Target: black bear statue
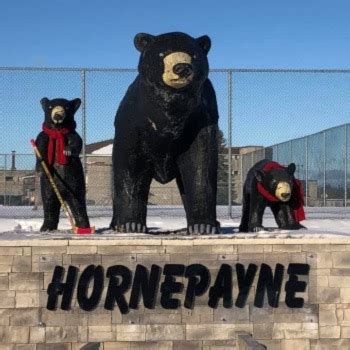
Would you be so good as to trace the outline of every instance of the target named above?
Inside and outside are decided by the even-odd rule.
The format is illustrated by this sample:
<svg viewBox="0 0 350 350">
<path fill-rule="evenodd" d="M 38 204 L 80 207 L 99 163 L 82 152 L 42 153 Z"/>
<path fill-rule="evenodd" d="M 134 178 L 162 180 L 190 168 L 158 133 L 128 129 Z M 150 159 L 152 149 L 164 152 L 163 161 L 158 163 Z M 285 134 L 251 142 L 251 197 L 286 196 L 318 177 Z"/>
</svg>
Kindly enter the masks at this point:
<svg viewBox="0 0 350 350">
<path fill-rule="evenodd" d="M 67 203 L 70 208 L 75 221 L 75 225 L 80 228 L 89 228 L 90 226 L 87 214 L 85 197 L 86 193 L 85 184 L 85 179 L 82 165 L 79 155 L 82 149 L 82 139 L 76 131 L 76 123 L 74 119 L 74 115 L 81 104 L 81 99 L 77 98 L 70 101 L 62 98 L 52 99 L 44 98 L 40 101 L 45 114 L 45 119 L 42 126 L 42 130 L 37 137 L 35 142 L 54 179 L 60 194 Z M 44 223 L 39 231 L 50 231 L 57 230 L 61 205 L 48 179 L 43 170 L 39 160 L 36 165 L 36 170 L 40 173 L 41 191 L 44 213 Z"/>
<path fill-rule="evenodd" d="M 206 36 L 195 38 L 181 32 L 175 32 L 155 36 L 141 32 L 134 37 L 134 46 L 141 53 L 138 68 L 139 74 L 129 87 L 118 109 L 115 119 L 115 135 L 113 147 L 113 216 L 110 228 L 122 232 L 147 232 L 146 219 L 148 196 L 152 178 L 163 184 L 176 179 L 185 209 L 187 221 L 187 233 L 192 234 L 210 234 L 219 232 L 219 223 L 216 219 L 216 205 L 218 150 L 217 142 L 218 122 L 218 112 L 215 91 L 208 77 L 209 69 L 207 55 L 211 45 L 210 37 Z"/>
<path fill-rule="evenodd" d="M 264 159 L 255 164 L 248 172 L 243 189 L 243 203 L 241 223 L 239 227 L 239 231 L 244 232 L 258 232 L 264 230 L 263 224 L 263 217 L 266 207 L 270 207 L 277 224 L 280 229 L 291 230 L 306 229 L 300 223 L 305 217 L 303 206 L 304 202 L 303 193 L 300 181 L 294 177 L 296 166 L 292 163 L 285 167 L 276 162 Z"/>
</svg>

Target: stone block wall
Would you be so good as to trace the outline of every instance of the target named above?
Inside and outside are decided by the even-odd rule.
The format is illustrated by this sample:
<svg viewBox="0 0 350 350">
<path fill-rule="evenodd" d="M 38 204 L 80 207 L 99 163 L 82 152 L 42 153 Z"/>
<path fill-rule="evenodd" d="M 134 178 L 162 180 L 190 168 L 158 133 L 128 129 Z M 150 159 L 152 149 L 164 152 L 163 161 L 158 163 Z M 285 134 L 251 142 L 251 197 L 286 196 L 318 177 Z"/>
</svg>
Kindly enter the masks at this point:
<svg viewBox="0 0 350 350">
<path fill-rule="evenodd" d="M 209 350 L 238 349 L 237 335 L 241 332 L 248 333 L 259 343 L 272 350 L 350 349 L 350 239 L 344 238 L 327 239 L 323 238 L 295 238 L 247 239 L 218 237 L 206 238 L 181 237 L 177 238 L 159 237 L 132 238 L 122 235 L 104 239 L 97 236 L 90 239 L 80 238 L 68 239 L 2 240 L 0 247 L 0 349 L 79 349 L 88 343 L 100 342 L 100 349 L 204 349 Z M 183 282 L 185 290 L 172 296 L 181 300 L 181 307 L 173 310 L 161 308 L 159 290 L 155 309 L 146 309 L 141 302 L 138 309 L 122 315 L 117 306 L 112 312 L 103 308 L 109 280 L 106 276 L 101 303 L 92 311 L 84 311 L 78 306 L 75 289 L 71 310 L 65 311 L 58 308 L 55 312 L 47 309 L 47 288 L 51 281 L 55 266 L 64 266 L 67 270 L 70 265 L 77 267 L 81 273 L 89 264 L 101 265 L 105 272 L 112 265 L 124 265 L 134 273 L 138 264 L 149 267 L 154 263 L 162 268 L 166 264 L 201 264 L 207 267 L 211 274 L 211 287 L 214 283 L 221 264 L 227 264 L 233 267 L 233 305 L 239 291 L 234 267 L 238 262 L 244 265 L 255 264 L 259 267 L 264 263 L 274 268 L 277 263 L 285 267 L 278 308 L 268 306 L 265 295 L 264 308 L 255 307 L 254 302 L 259 270 L 256 275 L 245 307 L 224 308 L 221 301 L 216 309 L 208 306 L 209 291 L 197 298 L 193 309 L 186 309 L 183 304 L 188 278 L 177 276 L 176 281 Z M 307 285 L 306 292 L 296 294 L 304 299 L 304 306 L 300 308 L 289 308 L 285 303 L 285 284 L 288 280 L 287 266 L 291 263 L 309 264 L 310 271 L 308 276 L 299 276 Z M 127 301 L 130 295 L 129 290 L 126 294 Z"/>
</svg>

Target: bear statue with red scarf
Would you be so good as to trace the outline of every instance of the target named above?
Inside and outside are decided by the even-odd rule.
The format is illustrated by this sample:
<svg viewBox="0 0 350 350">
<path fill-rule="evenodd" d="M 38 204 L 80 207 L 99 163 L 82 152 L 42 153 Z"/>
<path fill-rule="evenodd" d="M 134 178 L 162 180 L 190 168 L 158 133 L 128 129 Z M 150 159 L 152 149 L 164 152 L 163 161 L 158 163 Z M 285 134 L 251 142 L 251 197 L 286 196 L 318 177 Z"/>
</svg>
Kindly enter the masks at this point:
<svg viewBox="0 0 350 350">
<path fill-rule="evenodd" d="M 276 162 L 265 159 L 256 163 L 249 171 L 243 187 L 243 209 L 241 223 L 239 229 L 242 232 L 257 232 L 265 230 L 262 224 L 264 211 L 267 206 L 270 207 L 277 224 L 280 229 L 291 230 L 306 229 L 300 222 L 305 219 L 303 206 L 304 202 L 303 193 L 300 181 L 294 177 L 296 166 L 292 163 L 285 167 Z"/>
<path fill-rule="evenodd" d="M 76 123 L 74 119 L 74 115 L 81 104 L 81 99 L 77 98 L 70 101 L 62 98 L 52 99 L 44 98 L 40 101 L 45 114 L 45 119 L 42 126 L 42 130 L 36 138 L 36 144 L 54 179 L 60 193 L 70 208 L 77 227 L 86 228 L 90 227 L 89 220 L 87 214 L 85 196 L 86 192 L 83 168 L 79 157 L 82 147 L 82 139 L 76 131 Z M 57 230 L 61 205 L 55 193 L 38 160 L 36 166 L 36 170 L 40 173 L 41 183 L 41 191 L 44 213 L 44 223 L 39 231 L 50 231 Z"/>
</svg>

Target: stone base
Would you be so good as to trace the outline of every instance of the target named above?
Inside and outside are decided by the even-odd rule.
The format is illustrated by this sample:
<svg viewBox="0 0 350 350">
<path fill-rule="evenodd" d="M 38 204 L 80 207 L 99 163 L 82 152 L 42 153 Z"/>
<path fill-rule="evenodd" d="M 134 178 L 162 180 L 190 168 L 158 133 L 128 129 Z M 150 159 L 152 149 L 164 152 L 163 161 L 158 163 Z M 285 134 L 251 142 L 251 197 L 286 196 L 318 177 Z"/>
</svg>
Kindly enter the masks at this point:
<svg viewBox="0 0 350 350">
<path fill-rule="evenodd" d="M 2 238 L 0 246 L 0 343 L 0 349 L 15 349 L 14 344 L 21 345 L 18 349 L 79 349 L 87 344 L 100 343 L 100 349 L 235 349 L 239 332 L 250 333 L 256 341 L 270 349 L 350 349 L 350 238 L 240 238 L 220 236 L 201 237 L 129 236 L 122 234 L 105 237 L 97 235 L 86 237 L 69 236 L 60 238 L 47 236 L 40 239 L 16 236 Z M 184 277 L 176 277 L 176 281 L 185 284 L 182 293 L 174 293 L 172 297 L 180 300 L 181 306 L 176 309 L 165 309 L 160 302 L 161 287 L 159 287 L 155 309 L 146 309 L 141 301 L 138 309 L 121 314 L 117 305 L 113 311 L 103 308 L 109 282 L 106 272 L 111 265 L 124 265 L 134 274 L 137 264 L 150 268 L 153 263 L 163 268 L 167 264 L 201 264 L 208 268 L 212 278 L 210 286 L 214 284 L 221 265 L 226 264 L 232 267 L 233 295 L 233 307 L 224 308 L 221 299 L 217 308 L 208 307 L 209 290 L 196 298 L 194 309 L 183 307 L 188 279 Z M 46 309 L 48 298 L 47 289 L 56 266 L 63 266 L 65 270 L 64 283 L 69 265 L 79 268 L 79 279 L 83 270 L 91 264 L 103 267 L 105 281 L 101 301 L 93 311 L 84 311 L 78 303 L 76 288 L 73 295 L 71 311 L 60 310 L 61 296 L 56 311 Z M 278 307 L 268 306 L 266 295 L 263 307 L 254 307 L 259 271 L 262 264 L 268 264 L 274 274 L 276 263 L 285 266 Z M 287 271 L 289 264 L 306 264 L 310 266 L 309 275 L 299 276 L 299 280 L 306 282 L 306 291 L 295 295 L 304 299 L 304 306 L 300 308 L 289 308 L 285 302 L 285 286 L 290 276 Z M 234 306 L 239 290 L 237 283 L 236 263 L 244 265 L 246 271 L 249 264 L 256 264 L 258 269 L 245 306 L 241 308 Z M 129 300 L 130 290 L 124 296 Z M 159 284 L 165 280 L 163 274 Z"/>
</svg>

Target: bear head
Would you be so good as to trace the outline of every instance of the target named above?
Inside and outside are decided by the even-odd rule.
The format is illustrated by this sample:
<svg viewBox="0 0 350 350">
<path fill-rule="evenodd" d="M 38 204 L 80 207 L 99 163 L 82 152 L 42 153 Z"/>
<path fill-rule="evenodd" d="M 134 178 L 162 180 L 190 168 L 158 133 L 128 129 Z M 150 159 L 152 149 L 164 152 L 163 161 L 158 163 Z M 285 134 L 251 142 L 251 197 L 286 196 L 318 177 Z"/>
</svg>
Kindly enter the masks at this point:
<svg viewBox="0 0 350 350">
<path fill-rule="evenodd" d="M 53 129 L 66 128 L 71 128 L 75 129 L 76 125 L 74 118 L 74 115 L 78 109 L 82 101 L 78 98 L 71 100 L 67 100 L 62 98 L 58 98 L 50 100 L 46 98 L 42 98 L 40 102 L 44 111 L 45 115 L 45 123 L 48 127 Z"/>
<path fill-rule="evenodd" d="M 294 174 L 296 167 L 294 163 L 290 163 L 287 167 L 278 168 L 267 171 L 261 170 L 257 170 L 255 173 L 255 177 L 257 180 L 263 187 L 266 190 L 273 196 L 282 202 L 286 202 L 291 199 L 294 181 Z"/>
<path fill-rule="evenodd" d="M 175 32 L 155 36 L 144 33 L 137 34 L 134 39 L 134 45 L 141 53 L 138 67 L 140 75 L 150 84 L 158 87 L 174 89 L 178 91 L 182 89 L 192 87 L 199 88 L 207 78 L 209 69 L 207 55 L 211 46 L 211 42 L 209 37 L 205 35 L 198 38 L 194 38 L 184 33 Z"/>
</svg>

